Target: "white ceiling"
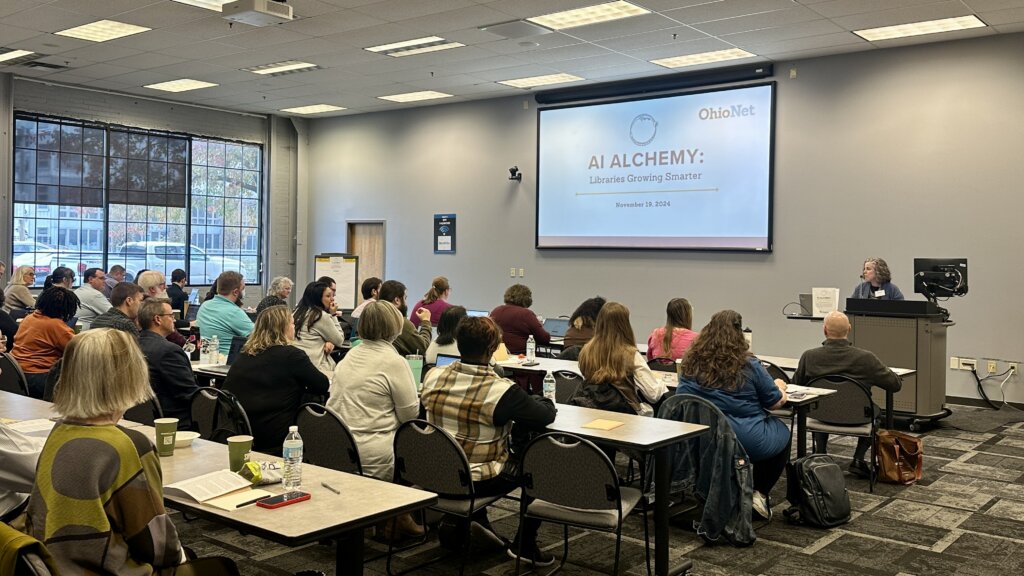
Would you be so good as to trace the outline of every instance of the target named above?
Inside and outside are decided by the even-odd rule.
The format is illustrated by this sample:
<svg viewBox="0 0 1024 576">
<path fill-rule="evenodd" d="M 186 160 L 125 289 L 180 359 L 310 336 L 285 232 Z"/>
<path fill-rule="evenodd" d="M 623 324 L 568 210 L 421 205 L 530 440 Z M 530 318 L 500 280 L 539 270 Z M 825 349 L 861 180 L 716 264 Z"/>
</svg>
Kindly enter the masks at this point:
<svg viewBox="0 0 1024 576">
<path fill-rule="evenodd" d="M 630 0 L 653 13 L 529 38 L 506 39 L 478 27 L 599 3 L 603 0 L 289 0 L 297 19 L 264 28 L 228 23 L 219 13 L 166 0 L 0 0 L 0 47 L 44 53 L 40 61 L 69 67 L 59 71 L 0 65 L 0 72 L 105 90 L 257 113 L 276 113 L 279 109 L 315 104 L 333 104 L 349 110 L 324 115 L 342 115 L 453 101 L 505 97 L 530 91 L 501 85 L 497 81 L 563 72 L 582 76 L 585 80 L 557 87 L 630 79 L 759 61 L 780 61 L 954 39 L 1024 31 L 1024 0 Z M 870 43 L 853 34 L 851 30 L 960 16 L 975 14 L 989 27 Z M 97 44 L 52 34 L 57 31 L 105 18 L 152 28 L 147 32 Z M 451 50 L 398 58 L 367 52 L 364 47 L 434 35 L 467 45 Z M 647 62 L 653 59 L 725 49 L 739 47 L 759 57 L 673 71 Z M 319 70 L 265 78 L 239 69 L 287 60 L 302 60 L 319 65 Z M 219 84 L 215 87 L 174 94 L 148 89 L 142 85 L 187 77 Z M 456 97 L 420 103 L 401 104 L 380 100 L 377 96 L 434 89 Z"/>
</svg>

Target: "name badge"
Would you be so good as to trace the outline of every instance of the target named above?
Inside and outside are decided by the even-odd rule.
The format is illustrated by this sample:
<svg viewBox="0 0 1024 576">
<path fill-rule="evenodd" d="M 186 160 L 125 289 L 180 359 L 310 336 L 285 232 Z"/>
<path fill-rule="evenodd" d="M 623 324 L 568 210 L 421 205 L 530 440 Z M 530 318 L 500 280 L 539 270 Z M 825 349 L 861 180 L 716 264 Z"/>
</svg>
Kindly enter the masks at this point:
<svg viewBox="0 0 1024 576">
<path fill-rule="evenodd" d="M 884 298 L 885 296 L 885 291 L 883 290 L 878 290 L 874 292 L 874 296 L 877 298 Z"/>
</svg>

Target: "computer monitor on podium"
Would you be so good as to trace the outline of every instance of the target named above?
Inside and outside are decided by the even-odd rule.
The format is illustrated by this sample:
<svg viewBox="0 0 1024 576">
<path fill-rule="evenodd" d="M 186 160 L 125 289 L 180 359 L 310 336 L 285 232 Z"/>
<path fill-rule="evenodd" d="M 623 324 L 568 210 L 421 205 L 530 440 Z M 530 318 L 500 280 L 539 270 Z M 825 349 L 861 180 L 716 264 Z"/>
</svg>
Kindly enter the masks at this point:
<svg viewBox="0 0 1024 576">
<path fill-rule="evenodd" d="M 914 291 L 924 295 L 930 300 L 955 296 L 964 296 L 968 291 L 968 267 L 966 258 L 914 258 Z"/>
</svg>

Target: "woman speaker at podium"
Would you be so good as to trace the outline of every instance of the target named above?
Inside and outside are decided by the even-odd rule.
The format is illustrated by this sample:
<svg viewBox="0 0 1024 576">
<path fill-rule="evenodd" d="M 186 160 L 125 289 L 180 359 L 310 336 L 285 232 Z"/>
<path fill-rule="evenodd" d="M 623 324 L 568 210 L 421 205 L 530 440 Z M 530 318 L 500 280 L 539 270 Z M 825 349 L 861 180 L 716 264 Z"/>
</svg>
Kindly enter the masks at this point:
<svg viewBox="0 0 1024 576">
<path fill-rule="evenodd" d="M 864 261 L 862 273 L 860 277 L 863 281 L 854 288 L 851 298 L 893 300 L 904 300 L 904 296 L 898 287 L 891 282 L 891 274 L 887 263 L 882 258 L 870 258 Z"/>
</svg>

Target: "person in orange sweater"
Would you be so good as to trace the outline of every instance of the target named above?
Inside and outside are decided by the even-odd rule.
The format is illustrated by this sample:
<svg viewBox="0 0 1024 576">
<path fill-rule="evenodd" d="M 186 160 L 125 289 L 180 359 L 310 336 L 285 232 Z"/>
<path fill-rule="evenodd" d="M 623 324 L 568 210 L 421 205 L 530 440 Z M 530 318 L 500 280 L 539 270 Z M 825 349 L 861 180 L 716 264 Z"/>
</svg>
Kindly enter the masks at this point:
<svg viewBox="0 0 1024 576">
<path fill-rule="evenodd" d="M 68 289 L 58 286 L 54 286 L 43 291 L 37 299 L 36 310 L 22 321 L 15 344 L 11 352 L 26 376 L 30 395 L 35 398 L 42 398 L 48 372 L 57 361 L 62 358 L 65 347 L 75 334 L 68 323 L 76 314 L 79 303 L 77 296 Z"/>
</svg>

